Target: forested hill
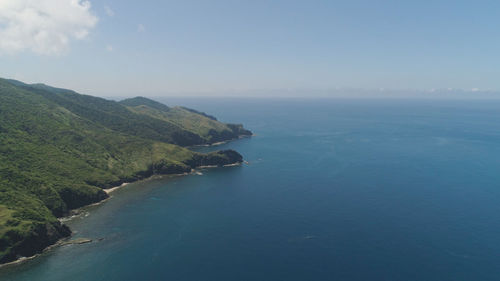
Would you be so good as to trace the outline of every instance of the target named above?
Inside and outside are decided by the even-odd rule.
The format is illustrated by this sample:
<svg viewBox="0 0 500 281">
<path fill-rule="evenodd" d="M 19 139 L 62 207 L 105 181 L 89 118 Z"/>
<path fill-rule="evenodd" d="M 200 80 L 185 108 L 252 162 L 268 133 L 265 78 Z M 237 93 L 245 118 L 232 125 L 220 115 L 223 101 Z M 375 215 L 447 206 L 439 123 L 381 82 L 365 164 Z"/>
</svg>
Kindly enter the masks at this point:
<svg viewBox="0 0 500 281">
<path fill-rule="evenodd" d="M 145 117 L 151 118 L 174 125 L 183 130 L 202 138 L 201 143 L 212 143 L 219 142 L 244 136 L 249 136 L 253 133 L 243 128 L 242 124 L 227 124 L 219 122 L 215 117 L 196 110 L 184 107 L 168 107 L 158 102 L 141 97 L 127 99 L 120 102 L 121 104 L 126 105 L 128 109 L 135 113 L 139 114 Z"/>
<path fill-rule="evenodd" d="M 157 174 L 182 173 L 201 165 L 224 165 L 243 161 L 241 155 L 231 150 L 205 154 L 197 153 L 182 147 L 203 144 L 209 144 L 252 134 L 241 125 L 225 124 L 204 113 L 180 107 L 170 107 L 146 98 L 136 98 L 118 102 L 81 94 L 72 91 L 39 84 L 30 85 L 14 80 L 0 79 L 0 262 L 9 262 L 21 256 L 30 256 L 70 234 L 69 229 L 58 222 L 57 218 L 65 214 L 70 210 L 105 199 L 107 195 L 103 189 Z"/>
</svg>

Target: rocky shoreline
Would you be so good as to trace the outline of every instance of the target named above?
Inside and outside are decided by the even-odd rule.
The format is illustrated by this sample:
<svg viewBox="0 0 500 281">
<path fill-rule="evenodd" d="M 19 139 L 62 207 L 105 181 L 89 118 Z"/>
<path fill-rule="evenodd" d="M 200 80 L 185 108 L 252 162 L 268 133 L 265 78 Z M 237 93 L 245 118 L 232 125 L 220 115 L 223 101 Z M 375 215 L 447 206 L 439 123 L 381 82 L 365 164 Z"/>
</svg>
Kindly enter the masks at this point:
<svg viewBox="0 0 500 281">
<path fill-rule="evenodd" d="M 66 214 L 51 224 L 41 225 L 33 232 L 33 235 L 21 242 L 14 250 L 10 256 L 4 256 L 0 263 L 0 268 L 5 266 L 17 264 L 30 260 L 38 256 L 44 252 L 59 246 L 71 244 L 84 244 L 82 243 L 72 243 L 65 240 L 72 236 L 72 232 L 69 227 L 63 223 L 73 217 L 75 212 L 84 207 L 102 203 L 111 198 L 109 194 L 131 183 L 149 179 L 156 176 L 178 176 L 187 175 L 193 173 L 198 169 L 235 166 L 244 163 L 243 158 L 239 153 L 233 150 L 224 150 L 216 152 L 229 158 L 226 160 L 216 159 L 203 162 L 208 159 L 193 159 L 195 166 L 188 171 L 173 169 L 160 170 L 157 172 L 145 177 L 137 178 L 127 182 L 122 182 L 118 185 L 103 190 L 106 196 L 99 201 L 84 205 L 76 209 L 70 210 L 70 214 Z"/>
</svg>

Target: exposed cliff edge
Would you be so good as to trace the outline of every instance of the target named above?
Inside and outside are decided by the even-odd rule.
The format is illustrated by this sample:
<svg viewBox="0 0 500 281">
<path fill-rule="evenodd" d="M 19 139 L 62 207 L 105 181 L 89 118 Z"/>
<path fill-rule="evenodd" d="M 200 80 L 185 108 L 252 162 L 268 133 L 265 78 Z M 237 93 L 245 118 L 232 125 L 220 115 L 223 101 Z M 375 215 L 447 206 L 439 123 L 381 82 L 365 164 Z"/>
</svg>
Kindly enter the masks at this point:
<svg viewBox="0 0 500 281">
<path fill-rule="evenodd" d="M 57 221 L 50 223 L 44 223 L 35 224 L 27 231 L 26 235 L 21 235 L 15 231 L 7 231 L 2 240 L 3 243 L 7 243 L 10 247 L 5 253 L 0 260 L 0 263 L 4 263 L 11 262 L 21 257 L 30 257 L 42 252 L 46 248 L 54 244 L 61 239 L 71 235 L 71 230 L 65 225 Z M 1 245 L 4 247 L 7 245 Z"/>
<path fill-rule="evenodd" d="M 0 79 L 0 264 L 39 253 L 62 238 L 69 236 L 72 232 L 57 220 L 70 210 L 101 201 L 109 197 L 104 190 L 124 183 L 135 181 L 158 174 L 176 174 L 189 172 L 194 168 L 202 166 L 223 166 L 242 162 L 243 158 L 238 152 L 231 150 L 219 151 L 205 154 L 192 151 L 184 147 L 195 145 L 211 144 L 252 134 L 241 125 L 221 123 L 213 116 L 194 110 L 181 107 L 171 107 L 143 97 L 117 102 L 76 93 L 70 90 L 56 88 L 40 84 L 27 85 L 19 81 Z"/>
</svg>

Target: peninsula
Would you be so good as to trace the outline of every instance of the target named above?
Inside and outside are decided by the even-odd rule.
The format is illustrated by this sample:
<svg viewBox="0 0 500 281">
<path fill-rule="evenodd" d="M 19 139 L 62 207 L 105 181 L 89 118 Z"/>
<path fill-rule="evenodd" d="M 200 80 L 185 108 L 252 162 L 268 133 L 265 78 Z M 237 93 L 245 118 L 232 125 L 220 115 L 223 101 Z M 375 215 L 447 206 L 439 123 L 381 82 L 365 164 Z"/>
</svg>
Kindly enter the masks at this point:
<svg viewBox="0 0 500 281">
<path fill-rule="evenodd" d="M 71 230 L 57 219 L 71 210 L 106 199 L 108 195 L 105 190 L 125 183 L 139 180 L 157 174 L 176 174 L 190 172 L 193 168 L 210 165 L 222 166 L 242 162 L 242 157 L 237 151 L 225 150 L 205 154 L 188 150 L 188 146 L 211 144 L 253 134 L 238 124 L 228 124 L 220 122 L 213 116 L 186 107 L 171 107 L 147 98 L 137 97 L 118 102 L 81 94 L 69 90 L 51 87 L 43 84 L 27 84 L 14 80 L 0 79 L 0 263 L 10 262 L 19 258 L 33 256 L 62 238 L 71 235 Z"/>
</svg>

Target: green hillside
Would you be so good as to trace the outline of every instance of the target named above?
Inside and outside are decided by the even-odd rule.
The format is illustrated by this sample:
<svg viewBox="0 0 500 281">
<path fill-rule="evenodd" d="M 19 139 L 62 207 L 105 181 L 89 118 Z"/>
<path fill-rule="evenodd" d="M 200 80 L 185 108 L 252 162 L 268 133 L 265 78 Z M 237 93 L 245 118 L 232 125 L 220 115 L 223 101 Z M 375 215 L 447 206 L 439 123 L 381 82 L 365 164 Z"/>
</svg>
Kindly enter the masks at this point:
<svg viewBox="0 0 500 281">
<path fill-rule="evenodd" d="M 120 102 L 121 104 L 125 105 L 132 111 L 139 114 L 173 124 L 181 129 L 202 137 L 204 143 L 214 143 L 237 138 L 240 136 L 248 136 L 252 134 L 250 131 L 244 129 L 241 124 L 227 124 L 218 122 L 216 118 L 207 114 L 191 109 L 183 107 L 167 107 L 160 103 L 141 97 L 135 97 L 137 98 L 127 99 Z"/>
<path fill-rule="evenodd" d="M 240 126 L 223 124 L 200 114 L 178 108 L 172 108 L 145 98 L 135 98 L 136 102 L 140 101 L 141 105 L 130 104 L 130 100 L 121 103 L 79 94 L 69 90 L 55 88 L 40 84 L 28 85 L 18 81 L 0 79 L 0 262 L 12 261 L 20 256 L 30 256 L 70 234 L 69 230 L 56 219 L 73 209 L 108 198 L 103 189 L 158 174 L 184 173 L 199 165 L 224 165 L 242 161 L 241 155 L 232 150 L 203 154 L 194 152 L 182 147 L 199 144 L 206 144 L 214 142 L 213 132 L 223 132 L 217 136 L 217 140 L 226 140 L 251 133 Z"/>
</svg>

